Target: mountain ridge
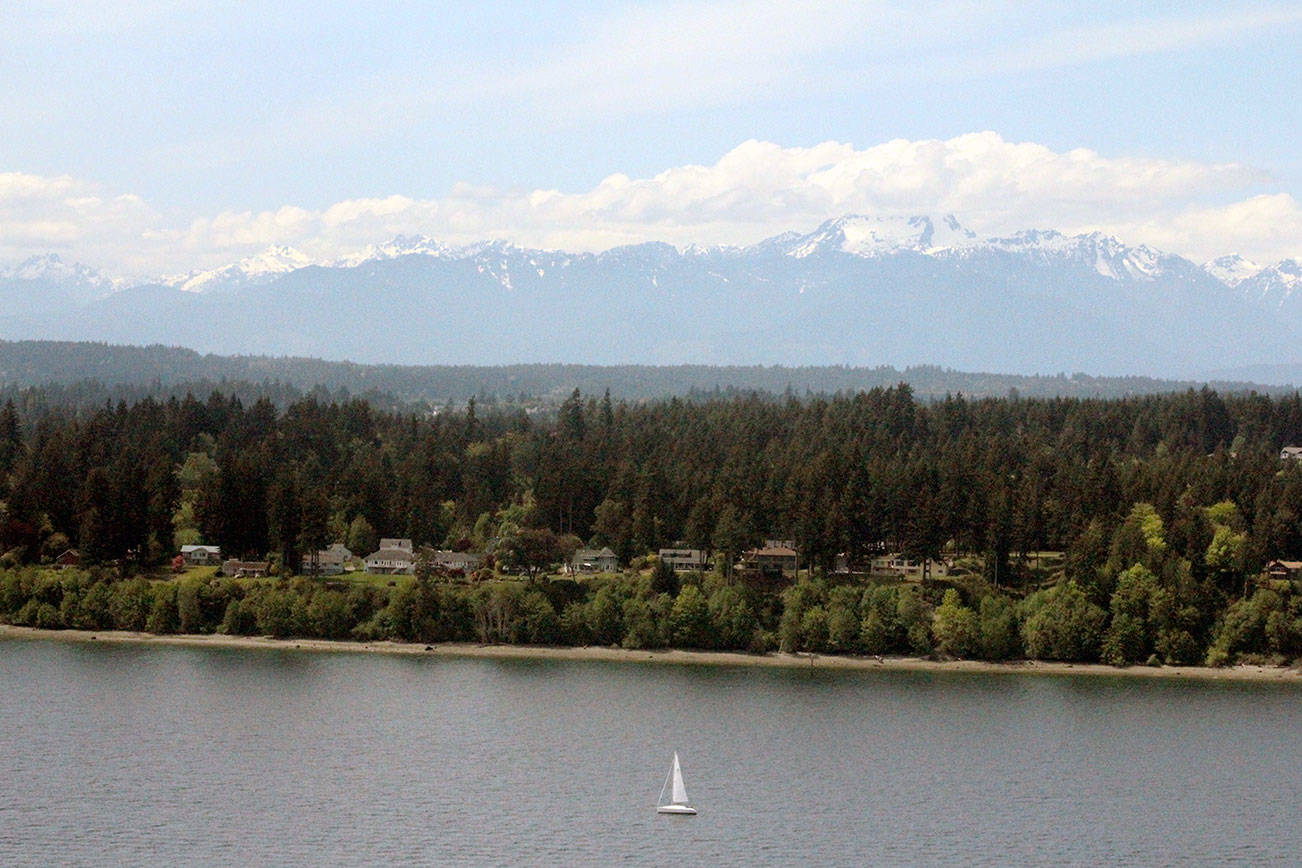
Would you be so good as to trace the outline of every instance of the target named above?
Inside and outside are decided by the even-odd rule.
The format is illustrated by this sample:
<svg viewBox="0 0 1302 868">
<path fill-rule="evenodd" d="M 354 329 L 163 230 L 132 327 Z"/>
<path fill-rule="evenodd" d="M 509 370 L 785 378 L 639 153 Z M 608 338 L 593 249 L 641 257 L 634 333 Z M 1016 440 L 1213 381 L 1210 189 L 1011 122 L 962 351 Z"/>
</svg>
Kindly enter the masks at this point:
<svg viewBox="0 0 1302 868">
<path fill-rule="evenodd" d="M 221 268 L 120 288 L 95 298 L 58 292 L 52 276 L 39 285 L 46 297 L 33 301 L 38 283 L 26 273 L 0 277 L 0 337 L 103 341 L 138 344 L 185 341 L 204 352 L 283 353 L 373 362 L 502 364 L 563 359 L 590 364 L 646 363 L 919 365 L 1025 373 L 1046 370 L 1092 370 L 1102 374 L 1189 378 L 1204 370 L 1301 361 L 1302 321 L 1296 260 L 1254 269 L 1240 257 L 1223 257 L 1205 265 L 1096 232 L 1070 236 L 1051 230 L 1027 230 L 1000 238 L 978 236 L 951 216 L 900 218 L 845 215 L 806 233 L 784 233 L 744 247 L 686 247 L 651 242 L 588 253 L 541 250 L 493 240 L 455 247 L 423 236 L 400 236 L 355 255 L 321 263 L 287 246 Z"/>
<path fill-rule="evenodd" d="M 401 402 L 441 405 L 473 398 L 525 404 L 561 402 L 576 388 L 591 396 L 610 390 L 614 399 L 649 400 L 721 393 L 754 392 L 771 396 L 848 393 L 907 383 L 919 398 L 933 400 L 959 394 L 970 398 L 1005 397 L 1014 393 L 1029 397 L 1109 398 L 1165 393 L 1210 387 L 1220 392 L 1292 393 L 1293 386 L 1275 386 L 1223 378 L 1171 381 L 1140 377 L 1100 377 L 1084 373 L 1025 375 L 962 371 L 927 365 L 898 369 L 893 367 L 637 365 L 594 366 L 559 363 L 483 366 L 461 365 L 370 365 L 316 358 L 205 354 L 180 346 L 127 346 L 84 342 L 0 341 L 0 393 L 55 386 L 74 388 L 82 406 L 103 406 L 105 400 L 129 394 L 134 398 L 192 393 L 203 399 L 210 390 L 256 391 L 259 384 L 275 394 L 277 385 L 293 387 L 302 395 L 324 388 L 334 395 L 385 394 Z"/>
</svg>

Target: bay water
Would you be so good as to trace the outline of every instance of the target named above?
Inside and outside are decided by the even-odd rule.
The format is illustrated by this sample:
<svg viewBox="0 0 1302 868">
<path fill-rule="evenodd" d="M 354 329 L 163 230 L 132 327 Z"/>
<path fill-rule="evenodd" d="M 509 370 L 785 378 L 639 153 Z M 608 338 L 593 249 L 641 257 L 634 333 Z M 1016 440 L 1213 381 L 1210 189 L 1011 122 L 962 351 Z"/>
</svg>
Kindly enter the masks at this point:
<svg viewBox="0 0 1302 868">
<path fill-rule="evenodd" d="M 0 641 L 0 865 L 1285 865 L 1302 863 L 1302 688 L 1290 685 L 1099 677 L 815 670 L 543 660 L 518 660 L 12 640 Z M 676 750 L 697 817 L 658 816 L 653 807 Z"/>
</svg>

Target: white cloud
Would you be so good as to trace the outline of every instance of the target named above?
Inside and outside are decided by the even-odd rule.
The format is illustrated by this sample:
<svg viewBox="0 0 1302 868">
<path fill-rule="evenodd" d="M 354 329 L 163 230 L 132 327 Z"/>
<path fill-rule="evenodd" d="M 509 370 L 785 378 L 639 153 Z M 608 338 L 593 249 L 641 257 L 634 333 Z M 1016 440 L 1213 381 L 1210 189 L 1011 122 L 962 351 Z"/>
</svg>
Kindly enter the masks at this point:
<svg viewBox="0 0 1302 868">
<path fill-rule="evenodd" d="M 1302 258 L 1302 204 L 1286 193 L 1260 195 L 1226 205 L 1211 207 L 1191 207 L 1164 219 L 1156 218 L 1130 223 L 1100 223 L 1098 228 L 1123 238 L 1137 238 L 1156 247 L 1179 252 L 1200 263 L 1230 252 L 1238 253 L 1253 261 L 1269 263 L 1285 258 Z"/>
<path fill-rule="evenodd" d="M 0 259 L 11 260 L 38 253 L 61 252 L 126 273 L 142 273 L 156 266 L 159 256 L 145 238 L 160 225 L 161 216 L 138 197 L 130 194 L 108 195 L 95 184 L 66 176 L 47 177 L 23 173 L 0 173 Z"/>
<path fill-rule="evenodd" d="M 677 244 L 747 244 L 789 229 L 808 230 L 824 219 L 850 213 L 885 215 L 954 214 L 979 233 L 997 235 L 1033 227 L 1073 232 L 1100 229 L 1201 260 L 1234 250 L 1264 261 L 1302 255 L 1302 209 L 1291 195 L 1277 191 L 1258 195 L 1270 179 L 1246 166 L 1141 157 L 1108 157 L 1086 148 L 1059 152 L 1038 144 L 1011 142 L 986 131 L 944 140 L 897 140 L 862 149 L 836 142 L 789 148 L 762 141 L 745 141 L 712 165 L 682 165 L 644 179 L 612 174 L 587 191 L 503 190 L 458 184 L 444 198 L 418 199 L 402 196 L 346 200 L 317 211 L 290 205 L 267 211 L 228 212 L 181 221 L 167 218 L 133 195 L 109 195 L 82 180 L 14 174 L 0 176 L 0 257 L 11 259 L 52 249 L 68 251 L 87 262 L 133 276 L 211 267 L 278 245 L 290 245 L 324 261 L 403 234 L 425 234 L 453 244 L 500 237 L 525 245 L 573 250 L 597 250 L 624 243 L 659 240 Z"/>
</svg>

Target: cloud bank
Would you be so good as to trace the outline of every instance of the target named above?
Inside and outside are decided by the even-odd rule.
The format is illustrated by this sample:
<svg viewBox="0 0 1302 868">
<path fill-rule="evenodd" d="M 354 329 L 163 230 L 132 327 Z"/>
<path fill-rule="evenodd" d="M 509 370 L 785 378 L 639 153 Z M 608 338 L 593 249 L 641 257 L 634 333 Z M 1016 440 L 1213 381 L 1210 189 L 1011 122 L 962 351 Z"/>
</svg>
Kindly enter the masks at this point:
<svg viewBox="0 0 1302 868">
<path fill-rule="evenodd" d="M 846 143 L 826 142 L 809 147 L 785 147 L 757 140 L 743 142 L 712 165 L 682 165 L 644 179 L 612 174 L 587 191 L 505 190 L 460 183 L 439 199 L 416 199 L 399 195 L 342 201 L 317 211 L 289 205 L 270 211 L 225 212 L 201 217 L 162 213 L 135 195 L 105 191 L 89 180 L 0 173 L 0 261 L 52 251 L 133 279 L 217 266 L 275 245 L 294 246 L 317 260 L 333 260 L 401 234 L 424 234 L 452 244 L 499 238 L 528 246 L 588 251 L 653 240 L 678 244 L 747 244 L 787 230 L 807 231 L 826 219 L 854 212 L 877 215 L 953 214 L 976 232 L 998 236 L 1027 228 L 1051 228 L 1070 233 L 1099 230 L 1203 261 L 1233 251 L 1264 263 L 1302 255 L 1302 207 L 1290 193 L 1270 189 L 1270 178 L 1248 166 L 1148 157 L 1109 157 L 1087 149 L 1056 151 L 1041 144 L 1009 141 L 990 131 L 943 140 L 894 140 L 859 150 Z"/>
</svg>

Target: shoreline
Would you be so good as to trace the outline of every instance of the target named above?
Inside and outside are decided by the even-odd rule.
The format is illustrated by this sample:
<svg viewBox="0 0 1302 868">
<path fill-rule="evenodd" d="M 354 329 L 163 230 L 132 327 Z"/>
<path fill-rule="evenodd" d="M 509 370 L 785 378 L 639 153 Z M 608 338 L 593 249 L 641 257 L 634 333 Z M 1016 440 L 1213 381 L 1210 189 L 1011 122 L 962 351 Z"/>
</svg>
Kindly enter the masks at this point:
<svg viewBox="0 0 1302 868">
<path fill-rule="evenodd" d="M 292 651 L 508 659 L 568 660 L 685 665 L 739 666 L 836 671 L 897 671 L 1023 675 L 1075 675 L 1215 681 L 1290 683 L 1302 685 L 1302 670 L 1289 667 L 1241 664 L 1222 668 L 1190 666 L 1142 666 L 1116 667 L 1104 664 L 1025 660 L 1005 662 L 965 660 L 944 661 L 909 657 L 868 657 L 775 653 L 759 655 L 738 652 L 667 649 L 639 650 L 595 646 L 573 647 L 439 643 L 435 644 L 316 639 L 285 639 L 217 634 L 159 634 L 119 631 L 54 630 L 0 624 L 0 641 L 14 639 Z"/>
</svg>

